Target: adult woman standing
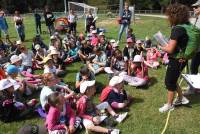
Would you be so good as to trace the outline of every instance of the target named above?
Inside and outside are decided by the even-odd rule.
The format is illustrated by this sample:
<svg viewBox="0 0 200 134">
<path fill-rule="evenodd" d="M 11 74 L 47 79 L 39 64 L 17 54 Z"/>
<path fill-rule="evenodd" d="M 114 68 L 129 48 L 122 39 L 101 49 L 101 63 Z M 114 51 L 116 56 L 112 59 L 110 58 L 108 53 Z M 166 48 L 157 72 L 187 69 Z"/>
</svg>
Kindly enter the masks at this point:
<svg viewBox="0 0 200 134">
<path fill-rule="evenodd" d="M 127 39 L 128 29 L 131 23 L 132 12 L 129 10 L 129 4 L 127 3 L 125 3 L 124 8 L 122 15 L 121 17 L 120 15 L 120 20 L 119 21 L 120 25 L 120 29 L 118 35 L 118 39 L 117 43 L 119 43 L 121 39 L 124 29 L 126 30 L 126 37 Z"/>
<path fill-rule="evenodd" d="M 21 17 L 20 12 L 16 10 L 15 13 L 14 17 L 15 27 L 19 37 L 21 41 L 24 41 L 25 39 L 25 30 L 23 22 L 23 18 Z"/>
<path fill-rule="evenodd" d="M 96 28 L 96 23 L 95 25 L 96 21 L 92 14 L 92 10 L 90 9 L 89 9 L 88 14 L 86 16 L 86 33 L 90 33 L 90 27 L 93 26 L 94 28 L 95 30 Z"/>
<path fill-rule="evenodd" d="M 70 24 L 70 28 L 69 32 L 71 35 L 72 32 L 76 34 L 76 30 L 77 22 L 76 24 L 77 17 L 73 10 L 70 10 L 70 12 L 68 16 L 68 20 Z"/>
<path fill-rule="evenodd" d="M 166 88 L 168 89 L 168 95 L 167 102 L 164 106 L 159 109 L 160 112 L 165 112 L 173 109 L 175 105 L 188 104 L 189 100 L 185 97 L 184 97 L 180 88 L 177 83 L 179 77 L 183 68 L 184 68 L 187 63 L 187 61 L 178 57 L 178 55 L 180 51 L 185 49 L 189 38 L 185 29 L 178 25 L 185 24 L 189 24 L 189 9 L 185 5 L 179 4 L 172 4 L 174 5 L 169 5 L 166 11 L 166 14 L 168 18 L 170 24 L 172 28 L 171 33 L 170 40 L 166 46 L 160 46 L 161 49 L 169 54 L 169 64 L 166 72 L 165 81 Z M 177 92 L 178 96 L 176 100 L 174 100 L 175 92 Z"/>
</svg>

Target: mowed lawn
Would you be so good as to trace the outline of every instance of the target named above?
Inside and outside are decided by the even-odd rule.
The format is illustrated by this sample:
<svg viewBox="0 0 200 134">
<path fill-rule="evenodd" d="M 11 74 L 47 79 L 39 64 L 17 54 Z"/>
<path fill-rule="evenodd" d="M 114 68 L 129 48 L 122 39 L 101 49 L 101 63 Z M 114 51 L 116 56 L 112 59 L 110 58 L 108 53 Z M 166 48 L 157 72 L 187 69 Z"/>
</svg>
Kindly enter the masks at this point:
<svg viewBox="0 0 200 134">
<path fill-rule="evenodd" d="M 159 113 L 158 108 L 163 105 L 166 101 L 167 97 L 167 91 L 164 86 L 165 70 L 166 72 L 165 66 L 161 66 L 159 69 L 155 70 L 149 69 L 149 75 L 151 79 L 150 83 L 148 88 L 144 89 L 139 89 L 126 85 L 125 88 L 129 94 L 135 98 L 133 103 L 130 107 L 129 115 L 127 119 L 122 123 L 116 126 L 118 128 L 122 131 L 122 134 L 160 134 L 165 124 L 167 116 L 167 113 Z M 200 95 L 194 95 L 188 97 L 191 102 L 191 107 L 179 107 L 174 110 L 171 114 L 168 127 L 165 134 L 200 134 Z M 170 32 L 170 29 L 166 20 L 157 18 L 145 17 L 141 17 L 141 19 L 136 21 L 136 25 L 131 25 L 135 34 L 138 39 L 144 39 L 146 35 L 152 36 L 155 32 L 160 31 L 168 36 Z M 5 123 L 0 122 L 0 134 L 16 134 L 18 129 L 25 124 L 29 123 L 38 124 L 43 124 L 44 120 L 39 117 L 34 117 L 34 118 L 22 121 L 9 123 L 5 124 Z M 119 27 L 114 19 L 106 19 L 102 20 L 98 20 L 97 26 L 106 28 L 107 30 L 106 36 L 109 38 L 113 38 L 116 39 L 117 37 Z M 35 34 L 35 28 L 34 21 L 33 17 L 25 17 L 26 41 L 24 45 L 31 46 L 32 39 Z M 75 75 L 78 71 L 82 65 L 81 63 L 74 63 L 74 64 L 67 66 L 67 74 L 64 78 L 65 81 L 73 87 L 75 82 Z M 14 24 L 12 20 L 8 19 L 10 29 L 9 30 L 11 40 L 17 40 L 16 32 L 14 28 Z M 108 85 L 108 78 L 106 74 L 101 74 L 96 76 L 96 81 L 104 85 Z M 83 20 L 78 23 L 78 32 L 84 31 L 83 29 L 84 25 Z M 48 45 L 49 40 L 49 36 L 46 34 L 41 36 Z M 126 44 L 122 43 L 121 42 L 120 46 L 121 50 Z M 98 102 L 99 93 L 95 97 L 97 104 Z M 45 25 L 43 25 L 43 31 L 47 31 Z M 84 131 L 81 132 L 84 133 Z"/>
</svg>

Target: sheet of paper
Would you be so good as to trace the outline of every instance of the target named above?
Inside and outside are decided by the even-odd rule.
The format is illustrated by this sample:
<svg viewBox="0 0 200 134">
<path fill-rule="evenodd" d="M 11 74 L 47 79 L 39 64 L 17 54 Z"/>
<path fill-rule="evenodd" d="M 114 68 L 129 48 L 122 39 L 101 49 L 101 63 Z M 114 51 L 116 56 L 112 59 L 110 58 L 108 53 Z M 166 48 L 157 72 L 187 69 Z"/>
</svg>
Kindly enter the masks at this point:
<svg viewBox="0 0 200 134">
<path fill-rule="evenodd" d="M 153 35 L 153 36 L 160 45 L 164 46 L 168 44 L 168 41 L 163 34 L 159 31 L 157 33 Z"/>
</svg>

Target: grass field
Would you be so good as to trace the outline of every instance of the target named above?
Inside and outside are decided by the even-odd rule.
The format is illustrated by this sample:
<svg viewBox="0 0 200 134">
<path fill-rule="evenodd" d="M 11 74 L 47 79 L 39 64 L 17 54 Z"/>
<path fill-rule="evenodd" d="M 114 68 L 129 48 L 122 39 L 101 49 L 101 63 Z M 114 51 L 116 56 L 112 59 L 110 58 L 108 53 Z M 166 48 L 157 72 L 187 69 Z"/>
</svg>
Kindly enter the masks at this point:
<svg viewBox="0 0 200 134">
<path fill-rule="evenodd" d="M 149 88 L 145 89 L 138 89 L 129 86 L 125 86 L 125 88 L 130 95 L 134 96 L 135 100 L 133 104 L 130 107 L 129 117 L 122 123 L 116 127 L 122 131 L 122 134 L 160 134 L 164 127 L 167 116 L 167 112 L 163 114 L 159 113 L 158 108 L 166 102 L 167 94 L 164 84 L 165 71 L 165 67 L 161 66 L 158 70 L 154 70 L 150 69 L 149 74 L 151 80 Z M 166 131 L 166 134 L 200 134 L 200 95 L 196 95 L 192 96 L 188 96 L 191 101 L 191 108 L 187 107 L 180 107 L 175 109 L 171 114 L 169 121 L 169 125 Z M 165 19 L 146 17 L 141 17 L 141 19 L 136 21 L 136 24 L 131 26 L 133 28 L 137 38 L 143 38 L 147 35 L 151 36 L 159 30 L 165 34 L 169 36 L 170 29 Z M 9 123 L 7 124 L 0 122 L 0 134 L 16 134 L 18 129 L 24 124 L 29 123 L 41 124 L 45 121 L 38 117 L 33 117 L 35 118 L 17 122 Z M 114 20 L 108 20 L 103 21 L 99 21 L 97 25 L 100 27 L 105 27 L 108 31 L 106 34 L 108 38 L 117 38 L 118 26 Z M 32 38 L 35 34 L 34 20 L 30 17 L 25 18 L 26 40 L 25 44 L 30 47 Z M 67 83 L 74 85 L 75 81 L 75 74 L 79 69 L 82 63 L 77 63 L 67 66 L 67 74 L 64 79 Z M 17 37 L 13 22 L 9 18 L 8 20 L 10 29 L 9 30 L 11 40 L 16 40 Z M 104 85 L 108 83 L 107 75 L 101 74 L 96 77 L 96 79 L 98 82 Z M 78 25 L 78 30 L 79 32 L 83 31 L 84 24 L 81 21 Z M 43 40 L 44 39 L 45 43 L 49 43 L 49 35 L 42 35 Z M 120 49 L 126 44 L 120 44 Z M 46 30 L 46 28 L 43 24 L 43 30 Z M 97 99 L 98 94 L 95 99 Z"/>
</svg>

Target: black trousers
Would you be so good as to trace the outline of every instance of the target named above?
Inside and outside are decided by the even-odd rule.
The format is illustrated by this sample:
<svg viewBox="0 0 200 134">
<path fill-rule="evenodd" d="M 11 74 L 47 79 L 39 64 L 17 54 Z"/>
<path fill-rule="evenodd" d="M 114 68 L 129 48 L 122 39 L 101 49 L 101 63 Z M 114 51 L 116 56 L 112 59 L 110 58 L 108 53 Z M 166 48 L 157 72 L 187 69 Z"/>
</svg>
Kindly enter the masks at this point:
<svg viewBox="0 0 200 134">
<path fill-rule="evenodd" d="M 190 68 L 191 72 L 191 74 L 197 74 L 198 73 L 198 69 L 200 65 L 200 52 L 198 52 L 192 59 Z"/>
<path fill-rule="evenodd" d="M 69 27 L 70 25 L 69 33 L 74 32 L 76 35 L 76 29 L 77 23 L 75 21 L 74 23 L 70 23 Z"/>
</svg>

